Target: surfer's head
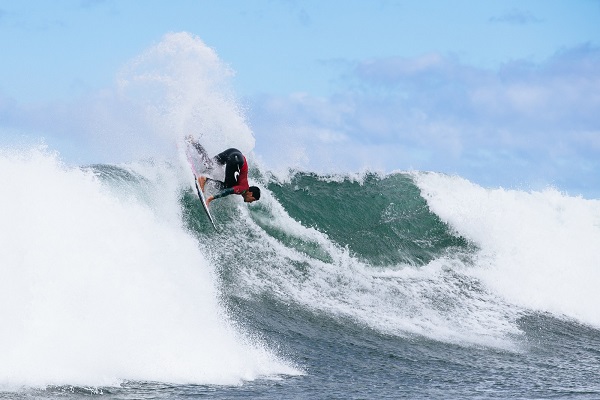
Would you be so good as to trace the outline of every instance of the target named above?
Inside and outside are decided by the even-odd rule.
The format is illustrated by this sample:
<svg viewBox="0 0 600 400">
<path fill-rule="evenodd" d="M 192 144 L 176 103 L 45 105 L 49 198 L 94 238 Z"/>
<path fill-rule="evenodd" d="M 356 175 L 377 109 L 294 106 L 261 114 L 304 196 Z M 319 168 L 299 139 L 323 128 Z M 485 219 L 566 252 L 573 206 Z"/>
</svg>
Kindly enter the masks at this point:
<svg viewBox="0 0 600 400">
<path fill-rule="evenodd" d="M 243 195 L 244 199 L 245 202 L 249 202 L 249 203 L 260 199 L 260 190 L 259 188 L 255 186 L 251 186 Z"/>
</svg>

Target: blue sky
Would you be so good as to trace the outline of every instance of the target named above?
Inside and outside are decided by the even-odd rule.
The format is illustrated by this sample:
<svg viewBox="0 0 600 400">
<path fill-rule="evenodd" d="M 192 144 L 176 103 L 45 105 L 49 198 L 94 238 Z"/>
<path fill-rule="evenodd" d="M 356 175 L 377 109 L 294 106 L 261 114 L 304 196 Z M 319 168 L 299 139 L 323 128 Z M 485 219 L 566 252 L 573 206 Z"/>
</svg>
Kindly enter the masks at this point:
<svg viewBox="0 0 600 400">
<path fill-rule="evenodd" d="M 214 51 L 220 60 L 235 72 L 229 83 L 244 110 L 256 140 L 255 153 L 272 169 L 292 166 L 319 171 L 398 170 L 431 170 L 460 175 L 483 185 L 538 189 L 550 184 L 574 194 L 600 198 L 600 0 L 507 1 L 424 1 L 362 0 L 296 1 L 292 0 L 152 1 L 98 0 L 0 1 L 0 145 L 21 139 L 41 137 L 66 160 L 74 163 L 119 161 L 94 148 L 85 137 L 93 128 L 85 114 L 102 108 L 105 118 L 112 118 L 105 102 L 124 68 L 141 54 L 164 42 L 169 32 L 185 32 Z"/>
</svg>

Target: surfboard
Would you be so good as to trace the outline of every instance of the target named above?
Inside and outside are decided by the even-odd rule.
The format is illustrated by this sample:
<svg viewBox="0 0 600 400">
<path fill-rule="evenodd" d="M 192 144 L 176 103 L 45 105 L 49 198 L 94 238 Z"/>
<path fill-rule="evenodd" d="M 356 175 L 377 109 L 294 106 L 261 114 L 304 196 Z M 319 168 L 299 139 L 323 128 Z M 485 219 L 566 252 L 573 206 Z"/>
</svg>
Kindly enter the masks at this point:
<svg viewBox="0 0 600 400">
<path fill-rule="evenodd" d="M 204 210 L 215 230 L 215 231 L 219 232 L 216 226 L 205 199 L 204 194 L 198 185 L 197 177 L 195 173 L 194 174 L 194 178 L 196 190 L 199 198 Z"/>
<path fill-rule="evenodd" d="M 211 166 L 205 164 L 210 161 L 209 157 L 201 146 L 199 147 L 202 151 L 200 154 L 189 142 L 186 151 L 187 158 L 193 173 L 195 186 L 199 199 L 208 218 L 216 231 L 218 232 L 216 225 L 212 216 L 210 212 L 203 192 L 199 187 L 197 178 L 199 174 L 198 170 L 199 171 Z M 202 164 L 204 164 L 204 168 L 202 168 Z M 194 153 L 197 153 L 195 157 Z"/>
</svg>

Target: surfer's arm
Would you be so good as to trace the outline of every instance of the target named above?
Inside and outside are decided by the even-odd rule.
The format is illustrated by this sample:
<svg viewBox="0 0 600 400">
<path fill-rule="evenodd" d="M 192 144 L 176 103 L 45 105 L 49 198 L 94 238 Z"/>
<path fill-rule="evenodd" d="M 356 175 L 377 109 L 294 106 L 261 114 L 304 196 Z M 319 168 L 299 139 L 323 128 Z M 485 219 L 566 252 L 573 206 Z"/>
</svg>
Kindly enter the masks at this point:
<svg viewBox="0 0 600 400">
<path fill-rule="evenodd" d="M 226 188 L 218 193 L 209 197 L 206 201 L 207 203 L 207 205 L 214 200 L 220 198 L 228 196 L 235 193 L 233 188 Z"/>
</svg>

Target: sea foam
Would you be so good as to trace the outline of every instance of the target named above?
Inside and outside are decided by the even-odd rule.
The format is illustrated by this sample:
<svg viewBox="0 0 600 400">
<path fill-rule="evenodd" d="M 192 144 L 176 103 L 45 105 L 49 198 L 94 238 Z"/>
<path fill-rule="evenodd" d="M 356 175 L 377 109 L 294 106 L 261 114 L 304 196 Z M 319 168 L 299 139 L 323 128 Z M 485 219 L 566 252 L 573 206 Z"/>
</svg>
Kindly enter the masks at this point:
<svg viewBox="0 0 600 400">
<path fill-rule="evenodd" d="M 461 235 L 475 242 L 481 249 L 473 274 L 482 280 L 486 285 L 511 303 L 533 310 L 552 313 L 557 316 L 571 318 L 596 327 L 600 326 L 600 312 L 597 306 L 600 302 L 600 293 L 596 284 L 600 281 L 600 201 L 570 196 L 551 188 L 541 191 L 506 190 L 501 188 L 487 189 L 459 177 L 429 173 L 417 175 L 417 181 L 431 209 Z"/>
<path fill-rule="evenodd" d="M 114 385 L 123 380 L 151 380 L 164 382 L 230 384 L 273 374 L 298 373 L 258 342 L 250 340 L 241 328 L 235 328 L 221 305 L 214 268 L 203 255 L 200 243 L 183 228 L 181 219 L 173 218 L 178 212 L 156 212 L 152 203 L 180 210 L 180 204 L 162 197 L 160 202 L 142 201 L 130 196 L 119 196 L 90 170 L 66 167 L 56 156 L 43 149 L 31 149 L 27 151 L 3 151 L 0 155 L 0 181 L 3 191 L 0 201 L 0 303 L 0 384 L 4 389 L 18 386 L 75 385 Z M 154 193 L 168 192 L 174 188 L 154 187 Z"/>
</svg>

